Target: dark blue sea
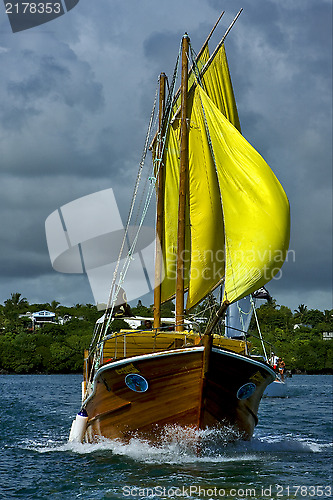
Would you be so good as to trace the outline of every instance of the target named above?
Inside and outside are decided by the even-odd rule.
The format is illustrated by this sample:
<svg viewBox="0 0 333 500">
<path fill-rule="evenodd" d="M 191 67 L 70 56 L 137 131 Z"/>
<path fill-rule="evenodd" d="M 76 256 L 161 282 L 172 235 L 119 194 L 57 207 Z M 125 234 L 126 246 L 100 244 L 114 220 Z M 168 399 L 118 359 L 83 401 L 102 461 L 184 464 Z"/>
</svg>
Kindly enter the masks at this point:
<svg viewBox="0 0 333 500">
<path fill-rule="evenodd" d="M 154 446 L 136 438 L 126 445 L 116 441 L 104 441 L 98 444 L 68 444 L 67 440 L 72 419 L 80 407 L 81 375 L 0 375 L 1 406 L 0 465 L 0 499 L 49 499 L 53 500 L 82 499 L 88 500 L 99 499 L 239 499 L 333 499 L 332 480 L 332 413 L 332 376 L 316 376 L 296 375 L 288 380 L 288 399 L 263 399 L 260 409 L 260 421 L 251 442 L 227 443 L 223 435 L 204 430 L 200 436 L 200 454 L 190 438 L 179 442 L 179 429 L 169 430 L 163 442 Z"/>
</svg>

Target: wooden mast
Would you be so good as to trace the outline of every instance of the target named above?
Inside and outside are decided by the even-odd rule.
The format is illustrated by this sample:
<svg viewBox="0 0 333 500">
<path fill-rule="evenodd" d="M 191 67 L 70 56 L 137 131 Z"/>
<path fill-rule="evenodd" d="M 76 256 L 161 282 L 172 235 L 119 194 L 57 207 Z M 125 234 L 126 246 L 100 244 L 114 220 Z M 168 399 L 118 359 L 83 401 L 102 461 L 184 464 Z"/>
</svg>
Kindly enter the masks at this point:
<svg viewBox="0 0 333 500">
<path fill-rule="evenodd" d="M 186 199 L 186 192 L 188 172 L 188 140 L 187 117 L 187 103 L 188 81 L 188 68 L 189 38 L 186 32 L 182 40 L 182 60 L 181 83 L 181 116 L 180 131 L 181 135 L 180 144 L 180 169 L 179 192 L 178 226 L 177 249 L 177 263 L 176 286 L 176 331 L 184 331 L 184 267 L 185 245 L 185 221 Z"/>
<path fill-rule="evenodd" d="M 162 246 L 163 224 L 164 194 L 164 177 L 162 151 L 162 126 L 165 101 L 165 91 L 166 75 L 161 72 L 159 83 L 159 140 L 156 153 L 156 157 L 160 164 L 155 168 L 159 168 L 158 178 L 157 197 L 156 235 L 155 264 L 155 275 L 154 298 L 154 329 L 160 329 L 161 309 L 161 292 L 162 270 Z"/>
<path fill-rule="evenodd" d="M 225 12 L 226 11 L 222 11 L 220 15 L 215 24 L 211 30 L 205 41 L 196 57 L 196 62 L 199 61 L 200 58 L 204 50 L 213 34 L 221 19 Z"/>
</svg>

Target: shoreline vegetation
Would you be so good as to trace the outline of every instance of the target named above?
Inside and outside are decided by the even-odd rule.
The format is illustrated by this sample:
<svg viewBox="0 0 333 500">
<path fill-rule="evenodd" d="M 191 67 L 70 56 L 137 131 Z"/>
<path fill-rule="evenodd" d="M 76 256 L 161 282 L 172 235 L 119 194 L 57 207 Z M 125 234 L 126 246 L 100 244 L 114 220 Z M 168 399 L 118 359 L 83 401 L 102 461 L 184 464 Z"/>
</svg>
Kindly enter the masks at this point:
<svg viewBox="0 0 333 500">
<path fill-rule="evenodd" d="M 82 372 L 84 350 L 89 347 L 96 320 L 104 314 L 91 304 L 77 304 L 72 307 L 63 306 L 57 301 L 41 304 L 31 304 L 18 293 L 12 293 L 10 298 L 0 305 L 0 374 L 65 374 Z M 296 374 L 333 374 L 333 310 L 308 309 L 306 305 L 300 304 L 294 312 L 284 305 L 277 305 L 274 299 L 258 307 L 257 314 L 267 353 L 273 352 L 284 359 L 287 369 Z M 257 328 L 253 318 L 248 333 L 248 340 L 252 345 L 252 353 L 262 354 Z M 153 308 L 145 306 L 139 301 L 136 307 L 132 307 L 133 315 L 148 317 L 153 317 Z M 201 316 L 200 327 L 203 331 L 208 316 L 205 310 L 210 298 L 195 310 L 196 314 Z M 112 331 L 130 328 L 125 319 L 114 319 L 110 327 Z M 173 317 L 174 305 L 170 300 L 162 306 L 162 317 Z M 35 315 L 36 321 L 31 320 L 32 315 L 41 311 L 50 313 L 48 321 L 42 321 Z"/>
</svg>

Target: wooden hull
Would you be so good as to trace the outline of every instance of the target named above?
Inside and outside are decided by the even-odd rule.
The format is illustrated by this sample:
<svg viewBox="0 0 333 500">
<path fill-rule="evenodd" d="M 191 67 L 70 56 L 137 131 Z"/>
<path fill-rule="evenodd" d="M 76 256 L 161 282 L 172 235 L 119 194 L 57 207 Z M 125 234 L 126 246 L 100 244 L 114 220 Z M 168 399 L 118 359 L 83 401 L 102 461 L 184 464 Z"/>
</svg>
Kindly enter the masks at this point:
<svg viewBox="0 0 333 500">
<path fill-rule="evenodd" d="M 151 440 L 157 440 L 166 425 L 175 425 L 197 429 L 218 426 L 232 426 L 242 438 L 249 440 L 258 421 L 257 414 L 259 403 L 265 388 L 274 378 L 274 373 L 266 364 L 238 354 L 216 347 L 212 349 L 209 371 L 207 381 L 203 385 L 203 346 L 192 347 L 136 356 L 105 364 L 95 373 L 93 393 L 82 403 L 88 414 L 88 420 L 85 441 L 94 442 L 101 437 L 127 440 L 136 435 L 142 436 Z M 136 387 L 128 383 L 130 374 L 132 379 L 144 380 L 142 387 Z"/>
</svg>

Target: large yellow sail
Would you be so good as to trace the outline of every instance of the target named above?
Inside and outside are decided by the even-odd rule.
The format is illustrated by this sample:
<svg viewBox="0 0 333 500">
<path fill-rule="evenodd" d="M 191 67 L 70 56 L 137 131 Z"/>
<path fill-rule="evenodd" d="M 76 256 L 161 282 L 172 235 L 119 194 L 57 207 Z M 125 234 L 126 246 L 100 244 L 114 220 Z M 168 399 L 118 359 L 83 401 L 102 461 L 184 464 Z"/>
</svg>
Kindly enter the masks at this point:
<svg viewBox="0 0 333 500">
<path fill-rule="evenodd" d="M 177 236 L 178 218 L 179 180 L 180 121 L 177 113 L 180 109 L 180 95 L 174 104 L 171 114 L 173 118 L 172 122 L 169 126 L 167 134 L 166 146 L 163 161 L 163 172 L 165 177 L 164 208 L 162 246 L 164 277 L 161 287 L 161 297 L 163 302 L 169 299 L 175 295 L 176 279 Z M 189 212 L 187 208 L 186 219 L 186 229 L 185 236 L 186 240 L 185 271 L 185 288 L 188 288 L 190 257 L 190 231 Z M 209 59 L 209 51 L 208 44 L 205 45 L 196 66 L 195 71 L 202 69 Z M 190 90 L 196 81 L 195 72 L 192 70 L 189 75 L 188 89 Z"/>
<path fill-rule="evenodd" d="M 223 214 L 225 241 L 225 299 L 233 302 L 254 291 L 272 279 L 279 271 L 286 257 L 289 243 L 290 224 L 289 203 L 285 193 L 277 178 L 265 161 L 218 109 L 201 88 L 196 88 L 193 104 L 193 113 L 196 117 L 201 116 L 201 122 L 205 121 L 205 129 L 202 133 L 202 138 L 205 133 L 211 143 L 212 153 L 218 178 Z M 211 217 L 208 209 L 206 218 Z"/>
<path fill-rule="evenodd" d="M 240 124 L 235 99 L 230 74 L 225 50 L 224 45 L 222 45 L 204 73 L 202 80 L 203 87 L 207 94 L 217 107 L 232 124 L 240 131 Z"/>
<path fill-rule="evenodd" d="M 289 206 L 287 198 L 279 182 L 265 161 L 244 138 L 240 133 L 240 126 L 224 46 L 222 46 L 200 80 L 203 88 L 194 83 L 189 88 L 188 107 L 189 158 L 186 224 L 185 286 L 188 291 L 187 308 L 191 308 L 201 300 L 224 279 L 225 283 L 225 298 L 232 302 L 252 292 L 269 281 L 277 273 L 284 262 L 289 242 Z M 165 182 L 163 248 L 165 278 L 162 283 L 162 302 L 175 295 L 179 182 L 179 152 L 180 134 L 176 103 L 174 107 L 174 120 L 169 127 L 164 158 Z"/>
<path fill-rule="evenodd" d="M 204 75 L 201 82 L 209 96 L 221 112 L 240 130 L 240 126 L 225 50 L 223 44 L 206 70 L 205 66 L 209 60 L 208 44 L 206 45 L 194 71 L 190 73 L 188 86 L 189 92 L 188 112 L 189 120 L 189 155 L 191 180 L 189 184 L 186 232 L 185 279 L 185 288 L 190 287 L 188 302 L 188 308 L 200 301 L 215 286 L 220 282 L 224 274 L 223 244 L 224 238 L 221 204 L 216 194 L 217 184 L 215 177 L 214 168 L 206 139 L 202 134 L 202 123 L 200 129 L 196 125 L 196 118 L 191 116 L 194 91 L 198 84 L 194 72 L 204 70 Z M 180 96 L 174 105 L 172 113 L 173 121 L 168 130 L 167 143 L 164 158 L 165 185 L 164 210 L 164 228 L 162 242 L 165 277 L 161 286 L 162 302 L 175 295 L 176 275 L 177 237 L 179 182 L 179 154 L 180 140 L 179 117 Z M 207 220 L 207 211 L 203 206 L 213 200 L 212 213 Z M 203 216 L 205 220 L 206 231 L 196 230 L 202 226 Z M 202 141 L 206 141 L 206 151 L 202 151 Z M 211 257 L 218 254 L 218 263 Z M 204 177 L 208 182 L 201 182 Z M 202 236 L 209 233 L 210 237 Z M 204 279 L 199 279 L 202 274 Z M 211 230 L 207 230 L 210 224 Z"/>
<path fill-rule="evenodd" d="M 187 308 L 191 308 L 200 301 L 221 282 L 225 273 L 225 234 L 219 183 L 212 153 L 212 149 L 206 129 L 205 117 L 202 111 L 202 107 L 196 105 L 198 92 L 197 85 L 191 95 L 188 102 L 189 118 L 189 190 L 188 194 L 189 202 L 191 237 L 191 256 L 190 277 L 188 287 Z M 224 45 L 223 44 L 205 72 L 201 82 L 211 100 L 222 114 L 240 131 L 240 124 L 229 71 Z"/>
</svg>

